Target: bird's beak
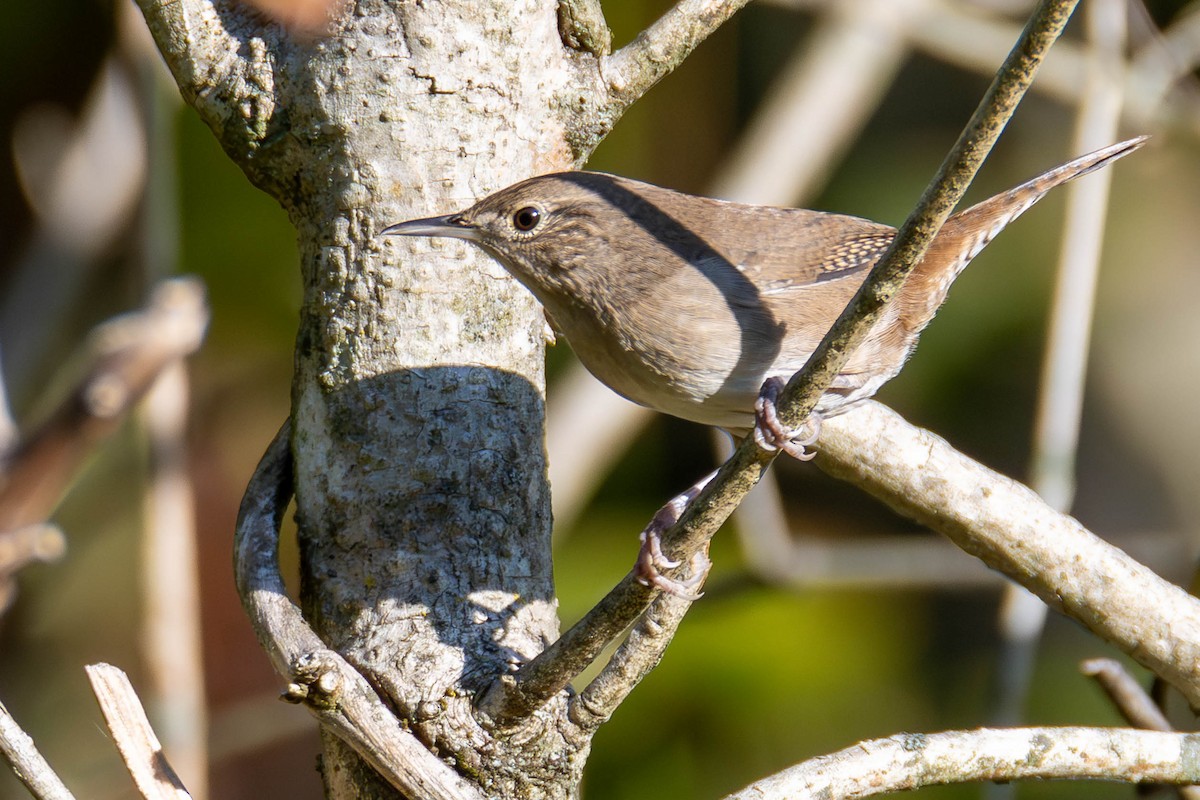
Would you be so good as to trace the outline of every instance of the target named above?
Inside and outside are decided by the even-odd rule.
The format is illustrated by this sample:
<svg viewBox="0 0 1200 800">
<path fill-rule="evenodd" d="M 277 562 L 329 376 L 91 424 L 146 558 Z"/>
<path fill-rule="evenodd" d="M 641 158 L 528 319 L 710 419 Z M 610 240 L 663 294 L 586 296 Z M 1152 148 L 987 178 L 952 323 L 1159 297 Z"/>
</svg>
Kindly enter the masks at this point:
<svg viewBox="0 0 1200 800">
<path fill-rule="evenodd" d="M 412 220 L 403 222 L 387 227 L 380 232 L 384 235 L 450 237 L 472 241 L 479 241 L 479 235 L 478 228 L 466 221 L 462 215 L 458 214 Z"/>
</svg>

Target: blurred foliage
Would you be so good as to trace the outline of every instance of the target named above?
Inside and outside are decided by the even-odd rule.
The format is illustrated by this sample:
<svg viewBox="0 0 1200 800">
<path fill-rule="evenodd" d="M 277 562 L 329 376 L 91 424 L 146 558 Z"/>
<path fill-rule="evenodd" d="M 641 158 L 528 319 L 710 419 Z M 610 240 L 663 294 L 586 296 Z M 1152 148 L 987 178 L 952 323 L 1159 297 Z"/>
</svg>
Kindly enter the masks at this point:
<svg viewBox="0 0 1200 800">
<path fill-rule="evenodd" d="M 596 738 L 585 789 L 586 798 L 713 798 L 806 757 L 846 747 L 862 738 L 985 724 L 995 644 L 995 590 L 916 589 L 785 590 L 759 585 L 727 531 L 715 543 L 711 594 L 696 606 L 663 662 Z M 299 293 L 294 234 L 282 210 L 248 184 L 189 109 L 174 113 L 182 267 L 206 280 L 214 313 L 208 343 L 193 363 L 192 465 L 198 493 L 209 688 L 216 725 L 225 710 L 279 688 L 240 614 L 228 563 L 233 520 L 242 485 L 287 410 Z M 1127 384 L 1123 346 L 1177 318 L 1156 314 L 1161 305 L 1191 315 L 1196 227 L 1180 224 L 1200 212 L 1200 178 L 1194 138 L 1162 135 L 1158 143 L 1117 167 L 1108 265 L 1097 316 L 1097 354 L 1086 415 L 1077 514 L 1101 534 L 1131 536 L 1194 528 L 1197 520 L 1180 487 L 1195 479 L 1194 441 L 1159 459 L 1169 435 L 1147 427 L 1164 401 Z M 1 622 L 0 696 L 80 796 L 131 796 L 127 780 L 98 722 L 81 666 L 104 659 L 138 675 L 137 513 L 143 464 L 136 424 L 95 458 L 56 516 L 71 540 L 65 561 L 26 570 L 19 599 Z M 981 254 L 925 337 L 917 356 L 880 398 L 991 466 L 1018 477 L 1024 474 L 1062 199 L 1053 196 Z M 789 53 L 806 44 L 813 18 L 773 6 L 751 6 L 628 113 L 589 165 L 689 191 L 701 192 Z M 899 224 L 975 105 L 988 78 L 914 55 L 814 206 Z M 565 624 L 569 624 L 629 568 L 640 527 L 659 504 L 709 467 L 708 433 L 684 423 L 662 419 L 641 437 L 555 556 Z M 108 3 L 47 0 L 0 6 L 0 131 L 8 141 L 16 115 L 32 103 L 54 102 L 76 111 L 113 34 L 112 11 Z M 1118 721 L 1097 690 L 1075 672 L 1079 658 L 1114 653 L 1075 625 L 1052 617 L 1027 714 L 1033 724 L 1109 724 Z M 913 536 L 913 527 L 857 492 L 815 475 L 811 466 L 780 465 L 797 523 L 833 539 L 860 531 Z M 999 145 L 971 197 L 979 199 L 1065 159 L 1073 123 L 1069 110 L 1033 95 Z M 319 797 L 312 731 L 213 766 L 214 797 Z M 98 318 L 128 304 L 135 246 L 111 256 L 125 277 L 102 280 L 81 302 L 55 363 Z M 0 178 L 1 252 L 6 271 L 22 249 L 30 221 L 6 158 Z M 617 45 L 629 40 L 669 4 L 606 2 Z M 1130 797 L 1128 786 L 1022 785 L 1020 797 Z M 1158 377 L 1195 360 L 1196 339 L 1160 348 Z M 925 790 L 925 797 L 975 797 L 978 786 Z M 1152 2 L 1154 17 L 1164 24 L 1185 4 Z M 21 797 L 16 781 L 3 774 L 0 797 Z M 1190 564 L 1155 564 L 1181 581 Z M 549 354 L 555 369 L 570 356 L 565 346 Z M 304 715 L 280 704 L 271 715 Z"/>
</svg>

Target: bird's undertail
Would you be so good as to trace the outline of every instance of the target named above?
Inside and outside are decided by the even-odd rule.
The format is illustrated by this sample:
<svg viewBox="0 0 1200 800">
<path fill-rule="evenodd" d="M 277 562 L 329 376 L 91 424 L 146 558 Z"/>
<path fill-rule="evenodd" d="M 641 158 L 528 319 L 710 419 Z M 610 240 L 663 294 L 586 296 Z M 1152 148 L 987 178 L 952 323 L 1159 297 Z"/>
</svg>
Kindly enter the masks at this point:
<svg viewBox="0 0 1200 800">
<path fill-rule="evenodd" d="M 1042 174 L 1014 188 L 983 201 L 949 218 L 931 246 L 930 250 L 903 290 L 900 301 L 906 308 L 901 312 L 911 330 L 918 331 L 928 323 L 944 300 L 952 282 L 973 258 L 1006 226 L 1035 204 L 1053 188 L 1104 167 L 1141 147 L 1149 137 L 1141 135 L 1082 156 Z"/>
</svg>

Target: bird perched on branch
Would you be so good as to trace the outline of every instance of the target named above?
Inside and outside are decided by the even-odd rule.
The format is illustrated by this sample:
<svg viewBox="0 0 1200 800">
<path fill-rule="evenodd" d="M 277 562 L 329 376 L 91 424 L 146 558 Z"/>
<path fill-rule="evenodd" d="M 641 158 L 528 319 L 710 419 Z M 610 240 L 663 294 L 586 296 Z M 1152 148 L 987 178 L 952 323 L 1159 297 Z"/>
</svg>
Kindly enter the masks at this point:
<svg viewBox="0 0 1200 800">
<path fill-rule="evenodd" d="M 661 412 L 724 429 L 741 438 L 753 430 L 761 444 L 807 458 L 818 424 L 804 437 L 773 422 L 773 392 L 802 367 L 896 235 L 894 228 L 857 217 L 809 210 L 747 205 L 693 196 L 625 178 L 595 172 L 565 172 L 532 178 L 498 191 L 457 214 L 403 222 L 384 229 L 384 235 L 455 237 L 479 244 L 541 301 L 555 327 L 567 338 L 583 364 L 602 382 L 628 399 Z M 906 283 L 819 401 L 812 419 L 815 423 L 869 397 L 899 371 L 961 270 L 1006 226 L 1056 186 L 1103 167 L 1141 147 L 1147 137 L 1138 137 L 1084 155 L 949 217 Z"/>
</svg>

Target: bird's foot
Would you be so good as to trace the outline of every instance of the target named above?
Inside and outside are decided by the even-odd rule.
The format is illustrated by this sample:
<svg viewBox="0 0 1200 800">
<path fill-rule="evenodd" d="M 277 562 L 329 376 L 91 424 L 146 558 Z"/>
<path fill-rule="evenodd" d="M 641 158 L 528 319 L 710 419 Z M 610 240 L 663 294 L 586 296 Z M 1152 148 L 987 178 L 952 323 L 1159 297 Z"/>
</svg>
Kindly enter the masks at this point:
<svg viewBox="0 0 1200 800">
<path fill-rule="evenodd" d="M 817 412 L 813 411 L 803 425 L 796 429 L 787 428 L 779 421 L 776 405 L 778 397 L 785 385 L 783 378 L 775 376 L 767 379 L 764 383 L 755 404 L 755 425 L 753 433 L 754 439 L 760 448 L 769 451 L 780 450 L 801 461 L 808 461 L 815 457 L 816 452 L 805 449 L 816 443 L 819 437 L 822 419 Z"/>
<path fill-rule="evenodd" d="M 697 552 L 690 560 L 690 576 L 682 581 L 668 578 L 661 572 L 679 567 L 682 562 L 668 558 L 662 550 L 661 535 L 676 523 L 689 503 L 695 498 L 716 473 L 706 476 L 687 490 L 673 498 L 657 512 L 640 535 L 641 544 L 634 568 L 634 577 L 642 584 L 691 601 L 699 599 L 703 594 L 691 591 L 702 583 L 711 564 L 705 552 Z"/>
</svg>

